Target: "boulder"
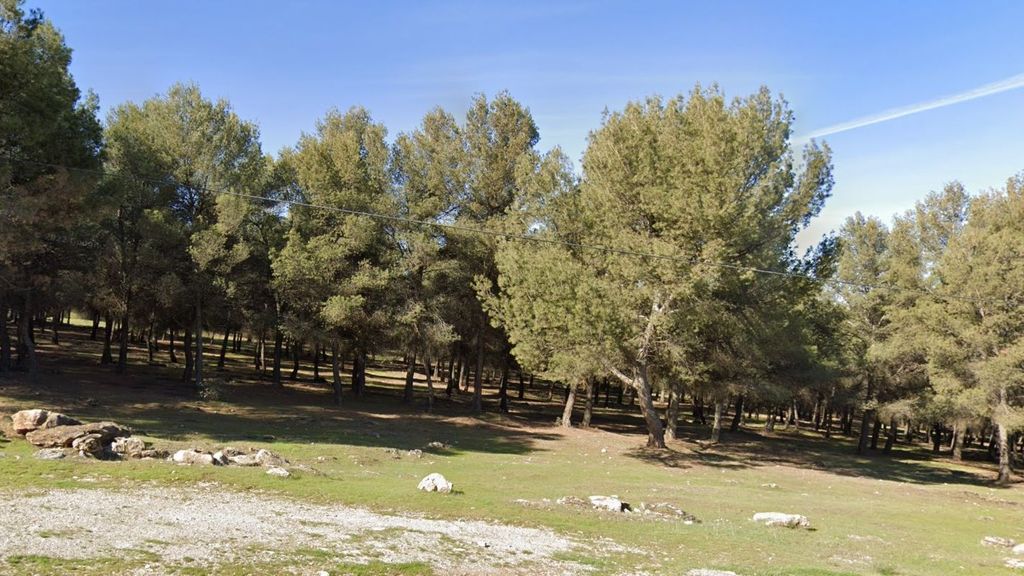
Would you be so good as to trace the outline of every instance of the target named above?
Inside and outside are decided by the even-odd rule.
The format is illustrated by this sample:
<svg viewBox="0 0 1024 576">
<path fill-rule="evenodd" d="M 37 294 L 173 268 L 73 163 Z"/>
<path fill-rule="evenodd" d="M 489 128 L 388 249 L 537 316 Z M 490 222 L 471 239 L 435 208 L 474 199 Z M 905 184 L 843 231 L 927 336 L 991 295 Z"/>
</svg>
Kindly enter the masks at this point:
<svg viewBox="0 0 1024 576">
<path fill-rule="evenodd" d="M 184 450 L 180 450 L 170 457 L 174 463 L 185 464 L 213 465 L 216 463 L 212 454 L 196 449 L 188 449 Z"/>
<path fill-rule="evenodd" d="M 42 409 L 21 410 L 12 416 L 12 427 L 15 433 L 24 435 L 35 430 L 61 426 L 76 425 L 80 424 L 80 422 L 63 414 Z"/>
<path fill-rule="evenodd" d="M 213 452 L 212 456 L 216 464 L 221 465 L 226 465 L 230 464 L 229 458 L 222 449 L 221 451 Z"/>
<path fill-rule="evenodd" d="M 167 450 L 153 449 L 145 449 L 140 454 L 140 458 L 145 459 L 167 459 L 170 455 Z"/>
<path fill-rule="evenodd" d="M 98 458 L 102 456 L 104 447 L 101 434 L 92 433 L 76 438 L 72 443 L 72 448 L 78 450 L 81 456 Z"/>
<path fill-rule="evenodd" d="M 1007 538 L 995 536 L 986 536 L 981 540 L 981 544 L 985 546 L 1013 548 L 1017 545 L 1014 540 Z"/>
<path fill-rule="evenodd" d="M 767 526 L 777 526 L 791 528 L 810 528 L 810 521 L 804 516 L 796 514 L 791 514 L 776 512 L 765 512 L 763 513 L 756 513 L 752 518 L 753 521 L 765 524 Z"/>
<path fill-rule="evenodd" d="M 738 576 L 736 572 L 729 571 L 700 568 L 698 569 L 692 569 L 687 572 L 685 576 Z"/>
<path fill-rule="evenodd" d="M 444 476 L 438 473 L 432 473 L 422 479 L 417 488 L 422 491 L 433 492 L 450 493 L 453 488 L 453 484 L 446 480 Z"/>
<path fill-rule="evenodd" d="M 1007 558 L 1005 561 L 1005 566 L 1009 568 L 1020 569 L 1024 569 L 1024 560 L 1017 559 L 1011 558 Z"/>
<path fill-rule="evenodd" d="M 131 436 L 131 429 L 112 422 L 100 422 L 89 424 L 65 425 L 48 428 L 39 428 L 26 434 L 26 439 L 34 445 L 41 447 L 70 447 L 75 439 L 90 434 L 98 434 L 101 438 L 101 443 L 110 443 L 114 438 Z"/>
<path fill-rule="evenodd" d="M 280 467 L 288 463 L 287 460 L 268 450 L 264 449 L 259 449 L 254 455 L 255 458 L 259 465 L 265 466 Z"/>
<path fill-rule="evenodd" d="M 64 450 L 60 448 L 43 448 L 35 453 L 35 457 L 42 460 L 54 460 L 66 458 L 66 454 Z"/>
<path fill-rule="evenodd" d="M 275 467 L 270 467 L 266 470 L 266 474 L 273 476 L 285 478 L 291 476 L 289 471 L 283 468 L 274 466 Z"/>
<path fill-rule="evenodd" d="M 597 509 L 602 509 L 617 512 L 626 512 L 632 510 L 629 504 L 621 501 L 617 496 L 608 496 L 594 495 L 589 497 L 590 502 L 593 507 Z"/>
<path fill-rule="evenodd" d="M 127 437 L 119 437 L 114 439 L 110 446 L 112 452 L 123 457 L 134 458 L 141 458 L 143 453 L 146 449 L 145 443 L 142 439 L 132 436 Z"/>
<path fill-rule="evenodd" d="M 228 458 L 229 462 L 241 466 L 258 466 L 261 464 L 257 459 L 255 454 L 239 454 L 241 455 L 229 456 Z"/>
<path fill-rule="evenodd" d="M 1012 554 L 1017 555 L 1024 555 L 1024 544 L 1017 544 L 1011 550 Z"/>
</svg>

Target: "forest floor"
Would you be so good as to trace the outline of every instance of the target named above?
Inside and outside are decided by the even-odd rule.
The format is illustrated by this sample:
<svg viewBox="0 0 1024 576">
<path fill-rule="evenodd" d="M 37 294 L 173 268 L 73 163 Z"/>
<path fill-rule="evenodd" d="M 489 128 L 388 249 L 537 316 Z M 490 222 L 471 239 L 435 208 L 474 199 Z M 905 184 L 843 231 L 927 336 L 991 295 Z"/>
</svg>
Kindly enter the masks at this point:
<svg viewBox="0 0 1024 576">
<path fill-rule="evenodd" d="M 992 466 L 970 449 L 961 464 L 916 445 L 898 444 L 892 455 L 854 456 L 849 438 L 826 439 L 809 429 L 766 432 L 753 425 L 711 447 L 700 442 L 707 430 L 689 425 L 667 451 L 647 451 L 636 408 L 598 405 L 591 430 L 552 427 L 561 407 L 541 387 L 512 402 L 511 414 L 471 417 L 465 397 L 438 400 L 433 414 L 425 414 L 422 383 L 414 406 L 400 404 L 401 372 L 374 366 L 365 397 L 346 396 L 344 407 L 333 407 L 327 385 L 308 383 L 310 373 L 278 390 L 254 373 L 246 355 L 230 355 L 224 401 L 202 401 L 180 381 L 180 366 L 144 365 L 144 352 L 134 349 L 129 375 L 98 366 L 99 347 L 82 328 L 64 331 L 60 346 L 40 341 L 42 373 L 32 382 L 22 373 L 0 379 L 0 415 L 29 407 L 54 409 L 83 420 L 111 420 L 131 426 L 157 448 L 266 447 L 291 461 L 291 478 L 272 478 L 259 468 L 180 466 L 161 461 L 38 460 L 24 439 L 0 440 L 0 574 L 316 574 L 321 570 L 332 574 L 684 574 L 695 567 L 731 570 L 742 576 L 875 574 L 916 576 L 1021 574 L 1004 566 L 1010 550 L 981 546 L 983 536 L 999 536 L 1024 542 L 1024 484 L 994 488 Z M 670 504 L 698 518 L 697 524 L 662 515 L 601 512 L 586 506 L 558 504 L 559 498 L 612 494 L 633 505 Z M 792 512 L 809 517 L 812 530 L 768 528 L 749 521 L 754 512 Z M 452 495 L 416 491 L 418 480 L 437 471 L 456 484 Z M 487 400 L 492 408 L 496 391 L 488 389 Z"/>
</svg>

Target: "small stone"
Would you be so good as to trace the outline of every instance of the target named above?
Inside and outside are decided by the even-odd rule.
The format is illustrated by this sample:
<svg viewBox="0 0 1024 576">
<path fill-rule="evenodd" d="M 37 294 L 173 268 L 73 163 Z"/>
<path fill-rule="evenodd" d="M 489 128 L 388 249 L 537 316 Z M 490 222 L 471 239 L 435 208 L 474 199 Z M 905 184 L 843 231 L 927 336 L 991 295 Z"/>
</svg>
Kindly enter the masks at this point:
<svg viewBox="0 0 1024 576">
<path fill-rule="evenodd" d="M 479 547 L 484 548 L 490 548 L 491 544 L 485 541 L 477 541 L 476 543 Z"/>
<path fill-rule="evenodd" d="M 776 512 L 766 512 L 764 513 L 756 513 L 752 518 L 753 521 L 762 523 L 768 526 L 775 526 L 791 528 L 810 528 L 810 521 L 804 516 L 795 514 L 791 514 Z"/>
<path fill-rule="evenodd" d="M 266 470 L 266 474 L 277 477 L 285 478 L 291 476 L 289 471 L 283 468 L 274 466 L 276 467 L 271 467 Z"/>
<path fill-rule="evenodd" d="M 35 452 L 35 457 L 42 460 L 53 460 L 62 459 L 66 457 L 64 450 L 60 448 L 45 448 Z"/>
<path fill-rule="evenodd" d="M 593 507 L 599 509 L 603 509 L 616 512 L 626 512 L 631 510 L 629 503 L 622 502 L 617 496 L 605 496 L 595 495 L 589 497 L 590 502 Z"/>
<path fill-rule="evenodd" d="M 556 499 L 557 504 L 565 506 L 574 506 L 579 507 L 586 506 L 587 502 L 580 498 L 575 496 L 567 496 Z"/>
<path fill-rule="evenodd" d="M 418 486 L 419 490 L 430 492 L 434 491 L 444 493 L 450 493 L 453 488 L 453 484 L 446 480 L 444 476 L 438 473 L 432 473 L 422 479 Z"/>
<path fill-rule="evenodd" d="M 995 536 L 987 536 L 982 539 L 981 544 L 985 546 L 1015 548 L 1016 544 L 1014 540 L 1007 538 Z"/>
</svg>

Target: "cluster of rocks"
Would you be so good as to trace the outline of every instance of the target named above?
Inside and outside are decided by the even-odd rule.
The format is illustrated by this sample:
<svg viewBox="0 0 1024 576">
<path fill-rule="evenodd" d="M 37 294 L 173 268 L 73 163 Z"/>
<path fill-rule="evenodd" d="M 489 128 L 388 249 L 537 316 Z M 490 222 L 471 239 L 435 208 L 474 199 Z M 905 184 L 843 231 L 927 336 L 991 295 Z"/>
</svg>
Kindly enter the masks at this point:
<svg viewBox="0 0 1024 576">
<path fill-rule="evenodd" d="M 11 418 L 11 428 L 15 434 L 23 436 L 30 443 L 42 449 L 35 454 L 41 459 L 57 459 L 76 454 L 83 457 L 103 459 L 139 458 L 158 458 L 166 456 L 166 452 L 150 449 L 142 439 L 133 436 L 131 428 L 112 422 L 83 423 L 63 414 L 42 409 L 32 409 L 16 412 Z"/>
<path fill-rule="evenodd" d="M 242 450 L 230 447 L 225 447 L 220 450 L 212 452 L 195 448 L 179 450 L 169 457 L 168 460 L 177 464 L 192 465 L 226 466 L 230 465 L 248 467 L 265 467 L 268 475 L 288 478 L 291 474 L 284 466 L 288 465 L 288 461 L 282 457 L 266 449 L 256 449 Z"/>
<path fill-rule="evenodd" d="M 761 523 L 767 526 L 793 528 L 810 528 L 810 523 L 807 517 L 801 515 L 776 512 L 762 512 L 753 515 L 752 520 L 755 522 Z"/>
<path fill-rule="evenodd" d="M 981 544 L 985 546 L 1010 549 L 1010 553 L 1016 556 L 1024 556 L 1024 543 L 1019 544 L 1012 539 L 998 536 L 986 536 L 981 540 Z M 1010 557 L 1005 559 L 1005 566 L 1009 568 L 1020 569 L 1024 569 L 1024 558 L 1016 558 Z"/>
<path fill-rule="evenodd" d="M 594 495 L 585 500 L 576 496 L 567 496 L 552 500 L 545 498 L 538 501 L 532 501 L 524 499 L 518 499 L 514 501 L 518 505 L 547 507 L 554 505 L 578 508 L 582 508 L 648 517 L 654 519 L 677 521 L 689 525 L 701 522 L 695 516 L 672 504 L 666 502 L 650 503 L 641 502 L 635 506 L 623 501 L 616 495 L 607 496 L 599 495 Z"/>
</svg>

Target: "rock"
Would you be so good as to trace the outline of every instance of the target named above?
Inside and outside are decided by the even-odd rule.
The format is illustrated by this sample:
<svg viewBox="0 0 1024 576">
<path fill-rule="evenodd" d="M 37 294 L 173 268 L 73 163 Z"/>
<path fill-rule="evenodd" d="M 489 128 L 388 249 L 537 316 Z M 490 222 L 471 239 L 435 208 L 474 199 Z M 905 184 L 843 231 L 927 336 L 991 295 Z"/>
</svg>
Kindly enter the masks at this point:
<svg viewBox="0 0 1024 576">
<path fill-rule="evenodd" d="M 141 459 L 166 459 L 170 456 L 168 450 L 149 449 L 145 449 L 140 454 Z"/>
<path fill-rule="evenodd" d="M 229 456 L 228 459 L 231 463 L 241 466 L 259 466 L 260 463 L 254 454 L 242 454 L 234 456 Z"/>
<path fill-rule="evenodd" d="M 556 503 L 560 505 L 569 506 L 582 507 L 587 505 L 587 502 L 575 496 L 567 496 L 556 499 Z"/>
<path fill-rule="evenodd" d="M 1024 560 L 1017 559 L 1011 558 L 1006 558 L 1005 561 L 1005 566 L 1009 568 L 1024 569 Z"/>
<path fill-rule="evenodd" d="M 699 521 L 694 515 L 690 514 L 674 505 L 664 502 L 648 504 L 641 503 L 638 509 L 640 512 L 660 515 L 670 517 L 677 517 L 687 524 L 699 523 Z"/>
<path fill-rule="evenodd" d="M 617 496 L 605 496 L 595 495 L 589 497 L 590 502 L 593 507 L 599 509 L 603 509 L 616 512 L 626 512 L 631 510 L 629 503 L 622 502 Z"/>
<path fill-rule="evenodd" d="M 12 428 L 17 434 L 24 435 L 35 430 L 55 427 L 81 424 L 80 422 L 63 414 L 40 409 L 32 409 L 19 411 L 12 416 Z"/>
<path fill-rule="evenodd" d="M 320 570 L 322 571 L 318 571 L 317 576 L 330 576 L 330 574 L 326 571 Z"/>
<path fill-rule="evenodd" d="M 60 448 L 45 448 L 35 452 L 35 457 L 42 460 L 53 460 L 62 459 L 66 457 L 65 451 Z"/>
<path fill-rule="evenodd" d="M 995 536 L 986 536 L 981 540 L 981 544 L 985 546 L 1000 547 L 1013 548 L 1016 546 L 1016 542 L 1012 539 Z"/>
<path fill-rule="evenodd" d="M 427 444 L 426 448 L 431 449 L 444 449 L 449 447 L 445 444 L 438 441 L 432 441 Z"/>
<path fill-rule="evenodd" d="M 72 443 L 72 448 L 78 450 L 80 455 L 83 456 L 98 458 L 102 456 L 104 447 L 101 434 L 92 433 L 76 438 Z"/>
<path fill-rule="evenodd" d="M 419 490 L 430 492 L 434 491 L 444 493 L 450 493 L 453 488 L 453 484 L 446 480 L 444 476 L 438 473 L 432 473 L 422 479 L 418 486 Z"/>
<path fill-rule="evenodd" d="M 760 485 L 762 486 L 760 487 L 773 489 L 778 487 L 779 486 L 775 483 L 766 483 Z"/>
<path fill-rule="evenodd" d="M 698 569 L 692 569 L 687 572 L 685 576 L 738 576 L 737 573 L 730 571 L 700 568 Z"/>
<path fill-rule="evenodd" d="M 409 450 L 406 454 L 411 457 L 420 458 L 422 457 L 422 450 L 418 449 L 412 449 L 414 450 Z"/>
<path fill-rule="evenodd" d="M 127 437 L 119 437 L 114 439 L 110 446 L 112 452 L 123 457 L 137 458 L 141 458 L 143 453 L 146 450 L 145 443 L 142 439 L 132 436 Z"/>
<path fill-rule="evenodd" d="M 229 457 L 222 451 L 218 451 L 212 454 L 212 457 L 216 465 L 226 465 L 230 464 Z"/>
<path fill-rule="evenodd" d="M 259 465 L 265 466 L 280 467 L 288 463 L 288 461 L 276 454 L 268 450 L 261 449 L 256 452 L 254 456 Z"/>
<path fill-rule="evenodd" d="M 88 434 L 100 434 L 102 444 L 108 443 L 117 437 L 124 437 L 131 436 L 132 432 L 129 428 L 110 422 L 100 422 L 96 423 L 58 426 L 49 428 L 40 428 L 26 434 L 26 439 L 34 445 L 41 447 L 70 447 L 74 440 Z"/>
<path fill-rule="evenodd" d="M 214 465 L 215 461 L 212 454 L 195 449 L 189 449 L 185 450 L 180 450 L 170 457 L 174 463 L 185 464 Z"/>
<path fill-rule="evenodd" d="M 1017 544 L 1012 548 L 1011 553 L 1015 555 L 1024 555 L 1024 544 Z"/>
<path fill-rule="evenodd" d="M 274 466 L 275 467 L 270 467 L 266 470 L 266 474 L 273 476 L 285 478 L 291 476 L 289 471 L 283 468 Z"/>
<path fill-rule="evenodd" d="M 753 521 L 763 523 L 767 526 L 778 526 L 790 528 L 810 528 L 810 521 L 805 516 L 794 514 L 789 514 L 777 512 L 765 512 L 763 513 L 756 513 L 752 518 Z"/>
</svg>

